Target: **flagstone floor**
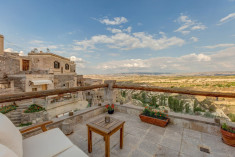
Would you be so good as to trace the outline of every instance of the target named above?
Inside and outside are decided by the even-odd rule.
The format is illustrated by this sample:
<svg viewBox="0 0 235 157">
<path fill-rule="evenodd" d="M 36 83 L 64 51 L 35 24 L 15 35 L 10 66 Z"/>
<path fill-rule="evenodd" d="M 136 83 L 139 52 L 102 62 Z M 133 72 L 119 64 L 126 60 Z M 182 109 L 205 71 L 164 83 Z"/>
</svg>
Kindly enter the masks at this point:
<svg viewBox="0 0 235 157">
<path fill-rule="evenodd" d="M 110 156 L 113 157 L 235 157 L 235 148 L 226 145 L 221 141 L 221 137 L 199 132 L 193 130 L 180 128 L 175 125 L 169 125 L 165 128 L 163 128 L 153 125 L 145 123 L 140 121 L 139 117 L 123 113 L 117 112 L 111 116 L 125 121 L 124 134 L 124 145 L 123 149 L 119 149 L 120 135 L 119 131 L 112 135 L 110 139 Z M 104 157 L 105 149 L 105 143 L 103 137 L 93 132 L 92 133 L 93 146 L 92 153 L 88 153 L 87 134 L 87 123 L 107 114 L 102 114 L 79 124 L 75 126 L 75 132 L 68 136 L 74 144 L 80 148 L 91 157 Z M 209 149 L 210 154 L 200 151 L 201 146 Z"/>
</svg>

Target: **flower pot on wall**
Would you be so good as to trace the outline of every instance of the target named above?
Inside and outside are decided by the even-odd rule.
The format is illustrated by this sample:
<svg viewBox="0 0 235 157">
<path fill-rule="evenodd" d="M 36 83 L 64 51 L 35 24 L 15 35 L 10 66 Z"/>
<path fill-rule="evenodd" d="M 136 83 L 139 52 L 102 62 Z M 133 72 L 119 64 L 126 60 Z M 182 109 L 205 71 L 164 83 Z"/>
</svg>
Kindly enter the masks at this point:
<svg viewBox="0 0 235 157">
<path fill-rule="evenodd" d="M 147 116 L 140 114 L 139 117 L 140 117 L 141 121 L 152 124 L 159 126 L 164 127 L 169 123 L 169 118 L 168 118 L 165 120 L 160 119 Z"/>
<path fill-rule="evenodd" d="M 114 110 L 108 110 L 109 115 L 110 114 L 113 114 L 114 112 Z"/>
<path fill-rule="evenodd" d="M 226 143 L 228 145 L 235 147 L 235 133 L 229 132 L 221 128 L 222 139 L 224 143 Z"/>
</svg>

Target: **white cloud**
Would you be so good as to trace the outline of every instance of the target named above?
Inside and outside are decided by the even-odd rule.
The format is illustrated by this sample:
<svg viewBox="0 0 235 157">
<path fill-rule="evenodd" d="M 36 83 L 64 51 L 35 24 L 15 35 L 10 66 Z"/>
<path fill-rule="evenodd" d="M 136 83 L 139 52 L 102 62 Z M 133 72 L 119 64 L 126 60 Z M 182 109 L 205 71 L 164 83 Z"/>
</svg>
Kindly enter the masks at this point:
<svg viewBox="0 0 235 157">
<path fill-rule="evenodd" d="M 121 33 L 122 31 L 123 30 L 112 28 L 107 28 L 107 30 L 113 33 Z"/>
<path fill-rule="evenodd" d="M 198 40 L 198 38 L 196 37 L 192 37 L 190 38 L 193 42 L 197 42 Z"/>
<path fill-rule="evenodd" d="M 18 51 L 20 52 L 13 50 L 15 49 L 9 48 L 5 49 L 4 48 L 4 52 L 8 52 L 19 53 L 19 56 L 25 56 L 24 52 L 22 51 Z"/>
<path fill-rule="evenodd" d="M 205 30 L 207 27 L 201 23 L 194 20 L 191 20 L 188 16 L 181 14 L 181 16 L 175 21 L 177 22 L 182 25 L 176 30 L 175 31 L 175 32 L 179 32 L 183 34 L 184 35 L 188 34 L 192 31 L 197 30 Z"/>
<path fill-rule="evenodd" d="M 106 18 L 99 20 L 100 23 L 108 25 L 118 25 L 128 22 L 128 20 L 124 17 L 116 17 L 112 20 L 111 20 L 107 18 Z"/>
<path fill-rule="evenodd" d="M 181 46 L 186 42 L 182 39 L 174 36 L 169 38 L 163 33 L 159 33 L 163 36 L 157 39 L 155 38 L 151 35 L 147 34 L 144 32 L 136 32 L 131 34 L 121 33 L 117 33 L 113 35 L 109 36 L 105 35 L 101 35 L 93 36 L 90 40 L 76 41 L 75 42 L 74 50 L 81 50 L 85 51 L 91 49 L 96 49 L 95 45 L 99 44 L 103 44 L 110 48 L 125 50 L 135 49 L 140 48 L 150 48 L 154 50 L 158 50 L 165 49 L 171 46 Z"/>
<path fill-rule="evenodd" d="M 204 46 L 204 48 L 211 49 L 220 48 L 227 47 L 231 47 L 235 46 L 235 44 L 229 43 L 230 44 L 225 43 L 223 44 L 212 45 Z"/>
<path fill-rule="evenodd" d="M 220 20 L 218 24 L 219 25 L 220 25 L 229 21 L 235 19 L 235 13 L 232 13 L 230 14 L 225 17 L 221 19 Z"/>
<path fill-rule="evenodd" d="M 13 48 L 8 48 L 3 50 L 5 51 L 3 52 L 17 52 L 12 49 Z"/>
<path fill-rule="evenodd" d="M 235 61 L 235 47 L 231 47 L 220 51 L 216 51 L 209 55 L 207 55 L 204 53 L 198 53 L 200 54 L 193 53 L 177 57 L 160 57 L 145 59 L 132 59 L 126 60 L 112 61 L 106 62 L 98 65 L 96 68 L 103 73 L 112 73 L 135 72 L 192 72 L 215 71 L 233 71 L 235 68 L 234 59 Z"/>
<path fill-rule="evenodd" d="M 129 34 L 132 30 L 132 27 L 129 26 L 128 28 L 122 30 L 128 32 Z"/>
<path fill-rule="evenodd" d="M 72 61 L 76 63 L 77 68 L 85 68 L 85 64 L 86 62 L 81 58 L 79 58 L 75 56 L 71 56 L 70 59 Z"/>
<path fill-rule="evenodd" d="M 43 44 L 44 42 L 45 41 L 37 40 L 33 40 L 28 43 L 33 44 Z"/>
</svg>

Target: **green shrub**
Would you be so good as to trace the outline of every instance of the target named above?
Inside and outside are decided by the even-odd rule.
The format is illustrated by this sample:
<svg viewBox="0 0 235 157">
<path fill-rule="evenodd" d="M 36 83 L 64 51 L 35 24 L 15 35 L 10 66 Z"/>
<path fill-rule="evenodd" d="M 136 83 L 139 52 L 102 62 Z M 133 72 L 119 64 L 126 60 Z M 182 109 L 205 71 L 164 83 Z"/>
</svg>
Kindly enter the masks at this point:
<svg viewBox="0 0 235 157">
<path fill-rule="evenodd" d="M 22 127 L 32 125 L 32 123 L 31 122 L 24 124 L 20 124 L 19 127 Z"/>
<path fill-rule="evenodd" d="M 194 112 L 205 112 L 205 110 L 200 107 L 196 107 L 195 109 L 194 107 Z"/>
<path fill-rule="evenodd" d="M 228 117 L 232 120 L 230 121 L 235 122 L 235 114 L 230 113 L 229 115 L 228 113 Z"/>
<path fill-rule="evenodd" d="M 7 106 L 2 106 L 0 109 L 0 113 L 4 114 L 9 112 L 13 110 L 17 110 L 15 109 L 19 106 L 13 105 L 9 105 Z"/>
<path fill-rule="evenodd" d="M 222 127 L 223 130 L 233 133 L 235 133 L 235 128 L 229 126 L 225 123 L 223 123 L 221 127 Z"/>
<path fill-rule="evenodd" d="M 188 113 L 190 112 L 189 104 L 187 103 L 185 106 L 185 112 Z"/>
<path fill-rule="evenodd" d="M 166 115 L 166 114 L 161 112 L 157 112 L 153 111 L 151 107 L 148 107 L 146 106 L 142 113 L 142 115 L 148 116 L 151 117 L 160 119 L 165 120 L 166 120 L 168 115 Z"/>
<path fill-rule="evenodd" d="M 121 91 L 122 98 L 123 96 L 125 99 L 126 95 L 126 91 Z"/>
<path fill-rule="evenodd" d="M 32 113 L 41 111 L 45 111 L 45 108 L 42 107 L 38 105 L 34 104 L 33 104 L 29 106 L 28 109 L 25 110 L 24 113 Z"/>
<path fill-rule="evenodd" d="M 208 112 L 205 112 L 204 116 L 210 118 L 214 118 L 215 117 L 212 113 Z"/>
</svg>

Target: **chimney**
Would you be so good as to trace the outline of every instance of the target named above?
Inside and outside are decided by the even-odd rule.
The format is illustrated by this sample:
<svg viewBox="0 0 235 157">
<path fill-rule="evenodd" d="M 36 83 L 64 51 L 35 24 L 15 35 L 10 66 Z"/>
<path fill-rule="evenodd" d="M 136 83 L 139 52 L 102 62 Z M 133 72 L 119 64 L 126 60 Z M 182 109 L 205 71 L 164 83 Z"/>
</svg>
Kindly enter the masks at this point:
<svg viewBox="0 0 235 157">
<path fill-rule="evenodd" d="M 0 55 L 3 55 L 4 53 L 4 36 L 0 34 Z"/>
</svg>

